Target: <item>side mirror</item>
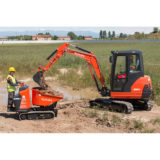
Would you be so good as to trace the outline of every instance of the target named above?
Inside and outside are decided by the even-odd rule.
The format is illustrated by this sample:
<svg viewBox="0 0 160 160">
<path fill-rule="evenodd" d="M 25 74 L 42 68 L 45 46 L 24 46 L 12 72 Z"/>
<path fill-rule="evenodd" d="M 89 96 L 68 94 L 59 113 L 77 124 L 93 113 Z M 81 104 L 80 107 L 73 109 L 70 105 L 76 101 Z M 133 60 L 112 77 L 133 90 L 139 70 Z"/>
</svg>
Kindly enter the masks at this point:
<svg viewBox="0 0 160 160">
<path fill-rule="evenodd" d="M 109 62 L 112 63 L 113 61 L 113 56 L 110 56 L 109 58 Z"/>
</svg>

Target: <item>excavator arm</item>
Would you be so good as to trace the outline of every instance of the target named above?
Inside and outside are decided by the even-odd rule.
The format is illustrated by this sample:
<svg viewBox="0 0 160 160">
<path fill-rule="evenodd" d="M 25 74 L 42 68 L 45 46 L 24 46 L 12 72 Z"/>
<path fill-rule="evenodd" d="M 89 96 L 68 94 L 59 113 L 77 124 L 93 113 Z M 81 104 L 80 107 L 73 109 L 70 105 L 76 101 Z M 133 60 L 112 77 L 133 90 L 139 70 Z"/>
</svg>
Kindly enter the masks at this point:
<svg viewBox="0 0 160 160">
<path fill-rule="evenodd" d="M 66 53 L 69 45 L 70 44 L 66 43 L 62 45 L 55 50 L 46 60 L 48 60 L 53 56 L 54 56 L 48 63 L 45 67 L 41 66 L 37 69 L 40 71 L 43 71 L 44 72 L 48 70 L 58 59 Z"/>
<path fill-rule="evenodd" d="M 43 84 L 44 80 L 43 73 L 49 69 L 58 59 L 66 53 L 72 54 L 86 60 L 88 64 L 92 77 L 95 82 L 98 91 L 102 96 L 106 96 L 109 95 L 109 90 L 106 86 L 105 88 L 105 82 L 104 77 L 101 71 L 97 60 L 94 54 L 94 52 L 91 52 L 87 50 L 77 46 L 73 45 L 72 46 L 79 50 L 83 51 L 84 53 L 73 50 L 69 48 L 69 44 L 70 45 L 72 44 L 66 43 L 56 49 L 47 59 L 47 60 L 51 59 L 48 63 L 45 67 L 41 66 L 38 68 L 38 72 L 33 76 L 33 80 L 37 83 L 43 88 L 47 87 Z M 93 69 L 94 69 L 97 76 L 102 86 L 101 88 L 99 87 L 98 82 L 94 73 Z M 51 60 L 52 55 L 53 57 Z"/>
</svg>

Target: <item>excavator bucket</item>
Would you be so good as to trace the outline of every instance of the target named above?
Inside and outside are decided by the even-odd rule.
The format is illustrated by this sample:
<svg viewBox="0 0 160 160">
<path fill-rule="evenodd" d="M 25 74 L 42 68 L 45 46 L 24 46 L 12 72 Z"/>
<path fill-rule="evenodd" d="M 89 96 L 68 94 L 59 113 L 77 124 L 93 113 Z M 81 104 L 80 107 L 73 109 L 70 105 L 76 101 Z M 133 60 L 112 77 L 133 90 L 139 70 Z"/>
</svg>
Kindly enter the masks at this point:
<svg viewBox="0 0 160 160">
<path fill-rule="evenodd" d="M 49 86 L 45 83 L 44 75 L 43 77 L 43 71 L 39 71 L 33 76 L 33 80 L 43 89 L 45 89 Z"/>
<path fill-rule="evenodd" d="M 48 85 L 45 83 L 45 79 L 43 75 L 44 72 L 43 71 L 39 71 L 33 76 L 33 80 L 43 89 L 47 89 Z M 52 57 L 57 53 L 57 49 L 49 55 L 46 60 L 48 60 Z"/>
</svg>

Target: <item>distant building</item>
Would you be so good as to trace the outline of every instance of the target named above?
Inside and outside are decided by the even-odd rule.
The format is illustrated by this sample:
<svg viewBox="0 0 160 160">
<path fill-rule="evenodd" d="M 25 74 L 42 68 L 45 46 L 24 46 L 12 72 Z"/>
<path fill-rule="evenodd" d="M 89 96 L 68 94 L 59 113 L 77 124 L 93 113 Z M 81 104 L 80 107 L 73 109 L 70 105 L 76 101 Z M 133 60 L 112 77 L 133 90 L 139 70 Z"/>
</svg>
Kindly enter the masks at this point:
<svg viewBox="0 0 160 160">
<path fill-rule="evenodd" d="M 51 36 L 49 35 L 33 35 L 32 38 L 32 40 L 52 40 Z"/>
<path fill-rule="evenodd" d="M 93 40 L 92 36 L 84 36 L 84 40 Z"/>
<path fill-rule="evenodd" d="M 59 40 L 71 40 L 69 36 L 60 36 L 56 39 Z"/>
<path fill-rule="evenodd" d="M 7 40 L 8 40 L 8 37 L 0 37 L 0 41 Z"/>
</svg>

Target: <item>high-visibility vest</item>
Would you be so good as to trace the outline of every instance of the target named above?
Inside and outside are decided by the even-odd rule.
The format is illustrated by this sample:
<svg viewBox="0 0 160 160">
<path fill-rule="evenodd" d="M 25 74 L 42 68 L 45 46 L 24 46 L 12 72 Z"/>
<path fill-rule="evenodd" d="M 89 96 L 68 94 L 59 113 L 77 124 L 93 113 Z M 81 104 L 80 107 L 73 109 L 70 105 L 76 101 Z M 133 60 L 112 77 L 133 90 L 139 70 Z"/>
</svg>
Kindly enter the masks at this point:
<svg viewBox="0 0 160 160">
<path fill-rule="evenodd" d="M 14 77 L 10 75 L 8 75 L 7 78 L 7 88 L 8 92 L 12 92 L 16 91 L 16 86 L 13 86 L 8 83 L 8 79 L 10 78 L 13 84 L 14 83 L 15 85 L 16 81 L 15 77 Z"/>
</svg>

